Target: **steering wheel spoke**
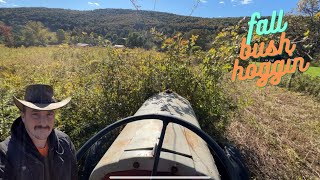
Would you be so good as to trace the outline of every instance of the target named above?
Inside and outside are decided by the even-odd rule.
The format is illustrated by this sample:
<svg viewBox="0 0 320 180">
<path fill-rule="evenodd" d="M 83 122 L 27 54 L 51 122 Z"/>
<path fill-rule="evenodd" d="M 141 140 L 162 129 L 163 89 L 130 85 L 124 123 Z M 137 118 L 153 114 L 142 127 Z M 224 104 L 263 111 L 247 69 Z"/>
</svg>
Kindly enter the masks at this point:
<svg viewBox="0 0 320 180">
<path fill-rule="evenodd" d="M 157 168 L 159 163 L 160 155 L 163 143 L 164 138 L 168 123 L 167 121 L 163 121 L 163 126 L 161 132 L 161 133 L 158 144 L 155 149 L 155 154 L 153 168 L 151 176 L 152 174 L 152 176 L 156 176 L 157 172 Z"/>
</svg>

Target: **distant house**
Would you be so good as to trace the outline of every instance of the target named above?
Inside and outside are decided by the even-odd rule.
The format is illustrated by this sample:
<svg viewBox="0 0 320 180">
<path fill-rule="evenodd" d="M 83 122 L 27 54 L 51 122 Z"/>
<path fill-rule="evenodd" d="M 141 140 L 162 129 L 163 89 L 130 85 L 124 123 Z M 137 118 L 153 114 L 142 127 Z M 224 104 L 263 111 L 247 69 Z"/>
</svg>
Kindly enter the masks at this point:
<svg viewBox="0 0 320 180">
<path fill-rule="evenodd" d="M 83 43 L 77 43 L 76 46 L 79 47 L 89 47 L 89 44 Z"/>
<path fill-rule="evenodd" d="M 121 48 L 119 49 L 124 48 L 126 47 L 123 45 L 115 45 L 112 47 L 117 48 Z"/>
</svg>

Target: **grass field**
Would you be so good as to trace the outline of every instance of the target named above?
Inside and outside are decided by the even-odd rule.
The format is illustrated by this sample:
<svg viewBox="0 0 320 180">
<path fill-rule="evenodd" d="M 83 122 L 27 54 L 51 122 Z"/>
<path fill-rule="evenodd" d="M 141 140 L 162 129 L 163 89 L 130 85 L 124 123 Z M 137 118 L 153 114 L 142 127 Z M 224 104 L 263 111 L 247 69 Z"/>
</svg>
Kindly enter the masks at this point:
<svg viewBox="0 0 320 180">
<path fill-rule="evenodd" d="M 320 77 L 320 67 L 309 67 L 309 69 L 304 73 L 307 74 L 313 77 Z"/>
<path fill-rule="evenodd" d="M 246 99 L 245 104 L 241 110 L 234 113 L 234 115 L 230 122 L 226 136 L 236 144 L 242 151 L 245 157 L 246 162 L 255 178 L 260 179 L 320 179 L 320 173 L 320 102 L 314 98 L 301 93 L 293 92 L 286 89 L 275 86 L 267 86 L 263 88 L 258 88 L 253 81 L 239 81 L 234 84 L 230 84 L 229 88 L 234 90 L 229 92 L 237 99 Z"/>
<path fill-rule="evenodd" d="M 86 48 L 57 47 L 17 48 L 12 49 L 0 47 L 0 137 L 3 138 L 8 135 L 12 121 L 17 117 L 18 112 L 12 101 L 12 95 L 22 97 L 24 88 L 27 84 L 36 83 L 46 83 L 54 85 L 57 98 L 62 99 L 67 96 L 72 96 L 72 101 L 67 107 L 60 110 L 57 119 L 56 126 L 67 133 L 78 148 L 90 137 L 98 131 L 115 120 L 132 115 L 148 97 L 169 87 L 190 101 L 202 127 L 205 131 L 214 137 L 219 133 L 221 139 L 234 144 L 240 149 L 250 170 L 252 179 L 320 179 L 320 102 L 315 98 L 306 94 L 294 92 L 275 86 L 257 87 L 254 81 L 241 81 L 231 82 L 229 73 L 221 77 L 219 72 L 209 69 L 208 73 L 191 63 L 183 64 L 181 59 L 169 59 L 162 53 L 137 49 L 118 50 L 94 47 Z M 306 72 L 313 76 L 319 76 L 319 67 L 312 67 Z"/>
</svg>

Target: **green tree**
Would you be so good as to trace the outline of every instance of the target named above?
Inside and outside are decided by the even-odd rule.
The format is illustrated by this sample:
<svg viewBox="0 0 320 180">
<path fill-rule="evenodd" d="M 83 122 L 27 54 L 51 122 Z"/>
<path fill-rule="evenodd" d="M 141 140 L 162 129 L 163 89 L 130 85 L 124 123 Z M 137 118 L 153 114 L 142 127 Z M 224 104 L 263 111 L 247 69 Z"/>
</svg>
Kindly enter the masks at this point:
<svg viewBox="0 0 320 180">
<path fill-rule="evenodd" d="M 136 32 L 131 32 L 133 33 L 129 33 L 126 44 L 127 47 L 132 47 L 130 48 L 137 47 L 143 47 L 146 41 L 145 39 L 140 33 Z"/>
<path fill-rule="evenodd" d="M 185 35 L 187 39 L 191 38 L 193 34 L 194 35 L 198 35 L 197 41 L 194 43 L 196 43 L 195 45 L 199 47 L 200 47 L 205 50 L 209 49 L 210 45 L 211 39 L 209 38 L 212 33 L 209 31 L 205 29 L 193 29 L 187 33 L 185 34 L 187 35 Z"/>
<path fill-rule="evenodd" d="M 64 43 L 66 39 L 66 35 L 64 30 L 62 29 L 58 29 L 56 33 L 57 40 L 59 44 Z"/>
<path fill-rule="evenodd" d="M 29 21 L 26 25 L 22 30 L 23 41 L 23 45 L 28 46 L 46 46 L 48 43 L 51 36 L 49 35 L 51 34 L 48 28 L 45 27 L 41 22 Z"/>
</svg>

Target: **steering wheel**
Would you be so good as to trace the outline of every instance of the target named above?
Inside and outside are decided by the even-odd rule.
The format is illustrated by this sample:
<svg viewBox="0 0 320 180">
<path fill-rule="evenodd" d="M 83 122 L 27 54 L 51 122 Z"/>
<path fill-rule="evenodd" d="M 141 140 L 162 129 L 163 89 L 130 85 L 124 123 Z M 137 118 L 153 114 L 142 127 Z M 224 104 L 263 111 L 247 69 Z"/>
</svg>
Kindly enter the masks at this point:
<svg viewBox="0 0 320 180">
<path fill-rule="evenodd" d="M 77 152 L 76 156 L 78 162 L 89 148 L 95 143 L 102 137 L 116 128 L 129 123 L 141 120 L 149 120 L 151 119 L 156 120 L 160 120 L 163 122 L 163 126 L 161 132 L 160 138 L 155 153 L 155 158 L 152 172 L 152 176 L 156 176 L 162 147 L 166 129 L 169 123 L 173 123 L 178 124 L 188 129 L 196 134 L 206 142 L 211 150 L 214 152 L 217 158 L 220 163 L 224 168 L 226 172 L 227 178 L 231 180 L 241 179 L 237 174 L 233 172 L 233 167 L 229 158 L 224 152 L 222 148 L 207 134 L 199 128 L 191 123 L 188 122 L 180 118 L 175 117 L 170 115 L 151 114 L 132 116 L 123 119 L 112 124 L 106 127 L 99 132 L 94 136 L 87 141 Z"/>
</svg>

